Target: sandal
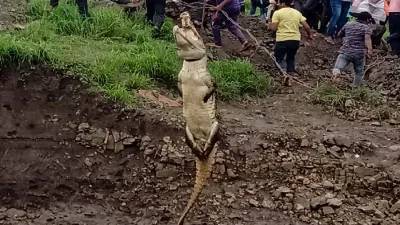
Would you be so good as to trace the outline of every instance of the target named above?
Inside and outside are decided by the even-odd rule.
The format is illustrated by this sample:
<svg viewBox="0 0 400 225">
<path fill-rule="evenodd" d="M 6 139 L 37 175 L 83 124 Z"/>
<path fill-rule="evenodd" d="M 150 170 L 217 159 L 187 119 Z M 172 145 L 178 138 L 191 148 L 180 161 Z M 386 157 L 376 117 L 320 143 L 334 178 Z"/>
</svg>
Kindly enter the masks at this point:
<svg viewBox="0 0 400 225">
<path fill-rule="evenodd" d="M 334 45 L 336 43 L 330 38 L 326 37 L 325 40 L 327 43 Z"/>
</svg>

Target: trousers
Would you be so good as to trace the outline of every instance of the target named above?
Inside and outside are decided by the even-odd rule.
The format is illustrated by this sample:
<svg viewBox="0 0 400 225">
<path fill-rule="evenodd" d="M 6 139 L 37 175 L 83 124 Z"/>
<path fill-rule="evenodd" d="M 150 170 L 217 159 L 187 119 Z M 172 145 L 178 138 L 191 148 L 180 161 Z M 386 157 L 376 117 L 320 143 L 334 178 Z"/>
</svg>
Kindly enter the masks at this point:
<svg viewBox="0 0 400 225">
<path fill-rule="evenodd" d="M 365 57 L 365 55 L 355 56 L 349 56 L 344 54 L 340 54 L 337 58 L 333 71 L 332 71 L 334 76 L 336 76 L 340 75 L 343 70 L 351 63 L 353 63 L 355 74 L 355 78 L 353 82 L 353 85 L 358 86 L 356 85 L 360 85 L 364 75 Z"/>
<path fill-rule="evenodd" d="M 347 21 L 347 15 L 349 10 L 351 6 L 351 2 L 345 2 L 341 0 L 331 0 L 330 5 L 331 3 L 332 14 L 331 19 L 329 23 L 329 25 L 326 36 L 331 37 L 336 33 L 340 31 L 346 23 Z"/>
<path fill-rule="evenodd" d="M 75 0 L 75 2 L 78 7 L 79 12 L 82 16 L 87 17 L 89 16 L 88 9 L 88 5 L 87 0 Z M 59 0 L 50 0 L 50 5 L 54 8 L 58 6 L 59 2 Z"/>
<path fill-rule="evenodd" d="M 300 41 L 294 40 L 289 40 L 285 41 L 281 41 L 275 43 L 274 53 L 276 60 L 282 69 L 286 70 L 286 72 L 295 72 L 295 57 L 300 46 Z M 286 55 L 286 64 L 284 63 L 284 59 Z"/>
<path fill-rule="evenodd" d="M 240 29 L 229 20 L 227 18 L 222 12 L 218 12 L 217 16 L 213 22 L 212 25 L 212 30 L 215 42 L 216 45 L 221 46 L 222 46 L 221 33 L 222 28 L 227 28 L 231 33 L 237 37 L 242 44 L 246 42 L 247 41 Z M 224 9 L 224 10 L 231 19 L 236 22 L 240 13 L 240 8 L 234 8 L 232 9 Z"/>
<path fill-rule="evenodd" d="M 146 9 L 147 7 L 146 15 L 147 19 L 152 25 L 158 27 L 156 28 L 161 28 L 162 24 L 163 25 L 165 17 L 165 14 L 166 0 L 146 0 Z"/>
</svg>

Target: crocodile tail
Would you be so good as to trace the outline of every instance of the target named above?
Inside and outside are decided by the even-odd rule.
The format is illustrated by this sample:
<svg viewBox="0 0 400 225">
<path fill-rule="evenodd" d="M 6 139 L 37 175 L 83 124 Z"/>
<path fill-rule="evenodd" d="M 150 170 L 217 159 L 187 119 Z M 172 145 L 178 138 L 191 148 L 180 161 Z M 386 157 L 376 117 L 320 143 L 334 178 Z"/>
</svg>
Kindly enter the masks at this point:
<svg viewBox="0 0 400 225">
<path fill-rule="evenodd" d="M 196 178 L 194 187 L 190 198 L 179 220 L 178 225 L 183 225 L 185 218 L 189 212 L 196 202 L 204 187 L 207 181 L 211 174 L 213 166 L 215 153 L 215 148 L 214 148 L 209 156 L 207 160 L 202 161 L 198 159 L 196 159 Z"/>
</svg>

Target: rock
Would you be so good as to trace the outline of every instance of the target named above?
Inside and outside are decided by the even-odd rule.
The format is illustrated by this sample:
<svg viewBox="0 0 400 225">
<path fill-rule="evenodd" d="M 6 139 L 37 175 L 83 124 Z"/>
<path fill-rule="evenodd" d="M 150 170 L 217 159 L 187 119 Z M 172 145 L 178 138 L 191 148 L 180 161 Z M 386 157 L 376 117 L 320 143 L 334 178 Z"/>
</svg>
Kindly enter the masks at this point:
<svg viewBox="0 0 400 225">
<path fill-rule="evenodd" d="M 389 206 L 389 202 L 386 200 L 380 200 L 377 205 L 377 206 L 380 211 L 388 211 L 390 207 Z"/>
<path fill-rule="evenodd" d="M 318 196 L 320 197 L 316 197 L 311 200 L 311 208 L 315 208 L 326 205 L 327 203 L 327 199 L 323 196 Z"/>
<path fill-rule="evenodd" d="M 330 189 L 334 188 L 334 187 L 333 183 L 327 180 L 325 180 L 324 182 L 323 180 L 322 186 L 325 188 Z"/>
<path fill-rule="evenodd" d="M 114 145 L 114 139 L 112 135 L 109 135 L 108 140 L 106 145 L 106 149 L 110 150 L 114 150 L 115 146 Z"/>
<path fill-rule="evenodd" d="M 334 140 L 337 146 L 343 147 L 347 147 L 347 148 L 351 147 L 352 143 L 350 139 L 351 138 L 347 138 L 349 137 L 338 135 L 340 136 L 336 136 L 335 135 Z"/>
<path fill-rule="evenodd" d="M 391 119 L 387 122 L 391 125 L 399 125 L 400 123 L 400 121 L 398 121 L 394 119 Z"/>
<path fill-rule="evenodd" d="M 252 198 L 249 200 L 249 204 L 252 206 L 257 207 L 259 206 L 259 202 L 256 200 Z"/>
<path fill-rule="evenodd" d="M 67 123 L 67 127 L 68 125 L 71 129 L 75 129 L 79 126 L 77 125 L 70 121 L 70 122 Z"/>
<path fill-rule="evenodd" d="M 377 121 L 370 123 L 371 126 L 381 126 L 381 123 Z"/>
<path fill-rule="evenodd" d="M 146 156 L 151 155 L 155 153 L 156 149 L 152 147 L 147 147 L 144 152 L 144 156 Z"/>
<path fill-rule="evenodd" d="M 322 208 L 323 214 L 325 215 L 334 214 L 335 212 L 333 208 L 329 206 L 326 206 Z"/>
<path fill-rule="evenodd" d="M 400 152 L 400 145 L 393 145 L 389 147 L 389 151 L 390 150 L 394 152 Z"/>
<path fill-rule="evenodd" d="M 89 158 L 85 158 L 85 161 L 84 162 L 86 166 L 90 167 L 94 164 L 92 163 L 91 163 Z"/>
<path fill-rule="evenodd" d="M 115 143 L 114 149 L 114 153 L 118 153 L 122 151 L 124 148 L 123 142 L 121 141 L 119 141 Z"/>
<path fill-rule="evenodd" d="M 78 126 L 78 130 L 81 131 L 91 128 L 90 127 L 88 123 L 82 123 Z"/>
<path fill-rule="evenodd" d="M 341 148 L 335 145 L 331 147 L 330 150 L 334 152 L 340 152 L 341 150 Z"/>
<path fill-rule="evenodd" d="M 133 145 L 137 139 L 133 137 L 129 137 L 125 139 L 124 139 L 122 143 L 124 145 Z"/>
<path fill-rule="evenodd" d="M 329 206 L 338 207 L 340 207 L 342 205 L 342 201 L 340 199 L 336 198 L 331 198 L 333 199 L 328 199 L 327 202 Z"/>
<path fill-rule="evenodd" d="M 162 170 L 156 171 L 156 176 L 157 178 L 161 178 L 176 177 L 179 173 L 180 172 L 175 169 L 171 168 L 166 168 L 168 169 L 164 169 Z"/>
<path fill-rule="evenodd" d="M 360 177 L 362 178 L 368 176 L 373 176 L 377 173 L 373 168 L 369 168 L 356 166 L 354 168 L 354 172 Z"/>
<path fill-rule="evenodd" d="M 331 134 L 330 135 L 324 136 L 323 139 L 323 143 L 330 145 L 334 145 L 335 144 L 334 137 L 335 139 L 335 135 Z"/>
<path fill-rule="evenodd" d="M 232 169 L 227 169 L 226 172 L 228 176 L 228 177 L 233 178 L 237 177 L 237 176 L 233 171 Z"/>
<path fill-rule="evenodd" d="M 271 209 L 275 209 L 276 206 L 275 205 L 273 201 L 266 199 L 264 199 L 261 204 L 262 207 L 265 208 Z"/>
<path fill-rule="evenodd" d="M 303 147 L 308 147 L 310 144 L 308 139 L 303 139 L 301 142 L 300 146 Z"/>
<path fill-rule="evenodd" d="M 394 214 L 398 212 L 400 212 L 400 200 L 399 200 L 390 208 L 390 212 Z"/>
<path fill-rule="evenodd" d="M 292 162 L 283 162 L 281 166 L 283 169 L 289 171 L 293 169 L 294 167 L 294 163 Z"/>
<path fill-rule="evenodd" d="M 350 107 L 354 106 L 354 102 L 352 100 L 348 99 L 345 101 L 345 107 Z"/>
<path fill-rule="evenodd" d="M 371 214 L 375 212 L 376 210 L 375 205 L 374 207 L 371 203 L 370 205 L 364 206 L 360 206 L 357 208 L 365 213 L 371 213 Z"/>
<path fill-rule="evenodd" d="M 24 211 L 13 208 L 11 208 L 6 211 L 6 215 L 10 218 L 20 218 L 26 216 L 26 212 Z"/>
<path fill-rule="evenodd" d="M 296 205 L 299 205 L 294 207 L 306 209 L 310 209 L 310 201 L 308 199 L 301 197 L 297 197 L 295 200 Z"/>
<path fill-rule="evenodd" d="M 276 190 L 275 190 L 273 194 L 275 197 L 279 197 L 283 194 L 292 193 L 292 190 L 290 188 L 282 186 L 283 187 L 280 187 Z"/>
</svg>

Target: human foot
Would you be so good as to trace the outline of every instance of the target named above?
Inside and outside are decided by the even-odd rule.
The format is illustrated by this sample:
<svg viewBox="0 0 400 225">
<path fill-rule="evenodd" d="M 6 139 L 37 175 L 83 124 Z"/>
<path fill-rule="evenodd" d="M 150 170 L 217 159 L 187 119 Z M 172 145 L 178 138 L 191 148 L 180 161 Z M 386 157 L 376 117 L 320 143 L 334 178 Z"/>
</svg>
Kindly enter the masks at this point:
<svg viewBox="0 0 400 225">
<path fill-rule="evenodd" d="M 327 43 L 334 45 L 335 43 L 332 37 L 326 37 L 325 40 Z"/>
</svg>

